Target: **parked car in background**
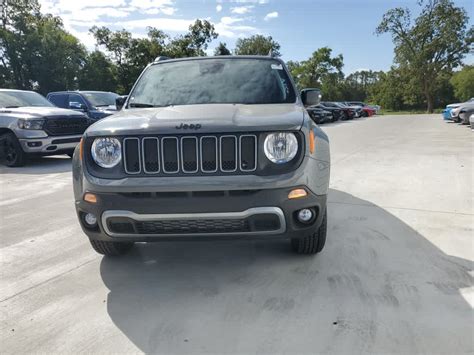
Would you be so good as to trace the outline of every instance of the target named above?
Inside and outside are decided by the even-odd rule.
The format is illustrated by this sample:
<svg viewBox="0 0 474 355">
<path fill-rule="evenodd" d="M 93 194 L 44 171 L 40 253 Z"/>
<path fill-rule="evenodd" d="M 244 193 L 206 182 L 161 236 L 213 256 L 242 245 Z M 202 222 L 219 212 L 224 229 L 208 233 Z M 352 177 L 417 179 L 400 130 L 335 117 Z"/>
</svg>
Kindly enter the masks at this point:
<svg viewBox="0 0 474 355">
<path fill-rule="evenodd" d="M 474 108 L 474 102 L 468 101 L 468 102 L 460 104 L 459 106 L 451 110 L 451 120 L 458 123 L 462 123 L 461 113 L 463 113 L 470 110 L 473 106 Z"/>
<path fill-rule="evenodd" d="M 444 120 L 450 120 L 457 121 L 458 119 L 458 115 L 453 113 L 452 111 L 456 109 L 465 104 L 474 103 L 474 98 L 471 98 L 465 102 L 459 103 L 455 103 L 447 105 L 445 109 L 442 111 L 442 115 Z"/>
<path fill-rule="evenodd" d="M 67 154 L 71 156 L 82 135 L 88 126 L 88 118 L 82 113 L 67 109 L 58 108 L 38 93 L 31 91 L 0 89 L 0 160 L 6 165 L 11 167 L 24 165 L 29 155 L 46 155 Z"/>
<path fill-rule="evenodd" d="M 47 98 L 48 100 L 58 107 L 76 110 L 77 111 L 84 112 L 90 119 L 91 123 L 116 113 L 117 109 L 115 105 L 115 101 L 119 96 L 118 94 L 110 92 L 98 91 L 62 91 L 60 92 L 54 92 L 48 93 Z"/>
<path fill-rule="evenodd" d="M 333 118 L 333 116 L 331 112 L 318 107 L 312 106 L 306 108 L 309 115 L 312 118 L 315 123 L 319 124 L 323 124 L 328 122 L 332 122 Z"/>
<path fill-rule="evenodd" d="M 349 102 L 345 102 L 345 104 L 351 107 L 360 107 L 362 111 L 362 117 L 368 117 L 372 116 L 376 114 L 380 111 L 380 106 L 376 105 L 377 106 L 371 106 L 364 103 L 364 102 L 351 101 Z"/>
<path fill-rule="evenodd" d="M 350 107 L 340 102 L 333 102 L 333 104 L 342 109 L 344 113 L 345 117 L 345 119 L 352 119 L 360 117 L 360 115 L 362 111 L 360 108 L 356 107 Z"/>
<path fill-rule="evenodd" d="M 315 107 L 317 107 L 327 111 L 331 112 L 332 116 L 332 122 L 334 122 L 340 120 L 345 119 L 344 113 L 342 109 L 335 105 L 329 102 L 321 102 L 320 104 Z"/>
<path fill-rule="evenodd" d="M 474 130 L 474 114 L 471 114 L 470 118 L 469 119 L 471 129 Z"/>
<path fill-rule="evenodd" d="M 460 110 L 458 115 L 460 120 L 460 123 L 465 125 L 469 125 L 469 119 L 472 114 L 474 114 L 474 101 L 473 103 L 469 103 L 465 105 L 462 106 Z"/>
</svg>

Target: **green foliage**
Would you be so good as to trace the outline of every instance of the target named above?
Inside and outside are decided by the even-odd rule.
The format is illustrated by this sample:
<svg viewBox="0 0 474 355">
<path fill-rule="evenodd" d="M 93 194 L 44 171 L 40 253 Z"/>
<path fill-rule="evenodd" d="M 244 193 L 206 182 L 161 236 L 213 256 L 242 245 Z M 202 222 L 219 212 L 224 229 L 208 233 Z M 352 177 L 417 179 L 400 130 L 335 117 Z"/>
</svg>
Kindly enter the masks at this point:
<svg viewBox="0 0 474 355">
<path fill-rule="evenodd" d="M 393 8 L 386 13 L 376 30 L 377 34 L 390 33 L 395 45 L 395 61 L 403 71 L 408 71 L 410 76 L 416 80 L 418 84 L 409 86 L 414 90 L 414 95 L 422 94 L 425 98 L 428 112 L 432 112 L 434 108 L 436 93 L 440 91 L 439 83 L 443 81 L 441 77 L 447 74 L 462 63 L 463 58 L 468 52 L 474 40 L 474 30 L 472 26 L 468 29 L 469 19 L 466 12 L 463 8 L 458 7 L 450 0 L 422 0 L 418 2 L 422 8 L 419 16 L 414 21 L 409 10 L 402 8 Z"/>
<path fill-rule="evenodd" d="M 334 57 L 331 56 L 332 50 L 326 46 L 315 51 L 309 59 L 301 62 L 297 62 L 289 61 L 287 65 L 299 89 L 308 88 L 320 88 L 323 96 L 323 100 L 343 100 L 343 88 L 342 84 L 344 77 L 342 70 L 343 64 L 343 58 L 341 54 Z"/>
<path fill-rule="evenodd" d="M 220 42 L 218 46 L 215 48 L 214 53 L 215 56 L 226 55 L 231 55 L 231 51 L 227 48 L 226 43 Z"/>
<path fill-rule="evenodd" d="M 79 70 L 86 55 L 85 49 L 74 36 L 65 31 L 61 19 L 50 15 L 41 15 L 38 0 L 9 0 L 2 3 L 1 12 L 0 37 L 0 87 L 13 87 L 21 89 L 35 89 L 43 93 L 55 90 L 66 89 L 74 89 L 77 84 L 76 74 Z"/>
<path fill-rule="evenodd" d="M 271 36 L 266 37 L 262 35 L 254 35 L 248 38 L 241 38 L 237 39 L 236 43 L 236 47 L 234 51 L 235 55 L 261 55 L 265 56 L 271 53 L 275 57 L 281 56 L 280 51 L 280 44 L 274 40 Z"/>
<path fill-rule="evenodd" d="M 117 66 L 117 80 L 118 86 L 116 91 L 120 93 L 128 93 L 143 69 L 158 56 L 164 56 L 175 58 L 197 56 L 203 56 L 210 42 L 217 37 L 214 26 L 205 20 L 196 20 L 189 28 L 189 33 L 171 39 L 167 34 L 155 28 L 149 27 L 148 29 L 147 38 L 133 38 L 130 32 L 125 30 L 113 31 L 105 27 L 92 27 L 90 31 L 95 38 L 98 45 L 104 47 L 113 63 Z"/>
<path fill-rule="evenodd" d="M 459 101 L 465 101 L 473 97 L 474 97 L 474 66 L 467 65 L 461 70 L 455 73 L 451 78 L 450 82 L 454 89 L 454 93 L 456 97 Z"/>
<path fill-rule="evenodd" d="M 85 59 L 83 67 L 78 76 L 78 87 L 82 90 L 88 90 L 109 91 L 113 92 L 117 90 L 117 67 L 101 52 L 97 50 L 90 53 Z"/>
</svg>

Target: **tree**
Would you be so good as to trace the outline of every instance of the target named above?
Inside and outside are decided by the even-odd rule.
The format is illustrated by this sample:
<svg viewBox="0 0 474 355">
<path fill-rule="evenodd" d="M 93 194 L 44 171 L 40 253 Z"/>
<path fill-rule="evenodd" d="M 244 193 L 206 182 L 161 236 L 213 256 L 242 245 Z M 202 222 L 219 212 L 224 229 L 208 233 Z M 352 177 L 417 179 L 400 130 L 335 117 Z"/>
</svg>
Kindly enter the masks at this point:
<svg viewBox="0 0 474 355">
<path fill-rule="evenodd" d="M 120 93 L 128 93 L 142 70 L 158 56 L 165 56 L 173 58 L 196 56 L 203 56 L 210 42 L 217 37 L 214 26 L 206 20 L 196 20 L 193 24 L 189 26 L 189 32 L 171 39 L 167 34 L 153 27 L 148 28 L 147 38 L 133 38 L 131 33 L 124 29 L 117 31 L 112 31 L 105 27 L 92 27 L 90 31 L 96 39 L 97 45 L 102 46 L 105 48 L 110 58 L 117 68 L 117 80 L 118 84 L 117 91 Z"/>
<path fill-rule="evenodd" d="M 215 56 L 230 55 L 231 55 L 231 53 L 229 49 L 227 48 L 226 43 L 220 42 L 218 46 L 215 48 L 214 53 Z"/>
<path fill-rule="evenodd" d="M 474 28 L 467 29 L 469 19 L 465 10 L 455 6 L 451 0 L 420 0 L 419 4 L 422 8 L 419 16 L 412 21 L 410 10 L 402 8 L 394 8 L 385 13 L 381 22 L 376 30 L 377 34 L 390 33 L 395 45 L 395 62 L 405 70 L 409 71 L 411 76 L 419 83 L 419 88 L 413 87 L 424 95 L 428 112 L 433 112 L 436 92 L 439 91 L 439 78 L 461 64 L 464 57 L 469 51 L 470 47 L 474 40 Z"/>
<path fill-rule="evenodd" d="M 100 51 L 96 50 L 87 55 L 83 66 L 78 75 L 78 88 L 82 90 L 117 91 L 117 69 L 113 62 Z"/>
<path fill-rule="evenodd" d="M 241 38 L 237 39 L 236 43 L 236 47 L 234 51 L 235 55 L 269 55 L 271 52 L 273 56 L 277 57 L 281 56 L 280 51 L 280 44 L 274 40 L 271 36 L 266 37 L 262 35 L 254 35 L 248 38 Z"/>
<path fill-rule="evenodd" d="M 454 89 L 454 93 L 457 99 L 461 101 L 465 101 L 473 97 L 474 97 L 474 66 L 467 65 L 463 67 L 463 69 L 455 73 L 451 78 L 450 82 Z"/>
<path fill-rule="evenodd" d="M 214 27 L 209 21 L 197 19 L 193 24 L 189 26 L 189 31 L 187 34 L 176 37 L 169 42 L 166 47 L 166 55 L 172 58 L 202 56 L 206 55 L 205 51 L 208 47 L 208 44 L 214 39 L 218 37 Z"/>
<path fill-rule="evenodd" d="M 313 87 L 320 88 L 324 99 L 327 100 L 344 100 L 341 86 L 344 76 L 342 71 L 343 63 L 343 56 L 340 54 L 332 58 L 332 50 L 326 46 L 315 51 L 309 59 L 301 62 L 295 62 L 291 61 L 286 64 L 300 89 Z"/>
<path fill-rule="evenodd" d="M 20 89 L 36 89 L 44 94 L 50 91 L 76 88 L 77 82 L 76 74 L 81 68 L 86 52 L 84 46 L 73 36 L 64 30 L 63 23 L 59 17 L 41 14 L 38 0 L 3 0 L 1 10 L 0 41 L 0 76 L 1 80 L 0 87 L 12 87 Z"/>
</svg>

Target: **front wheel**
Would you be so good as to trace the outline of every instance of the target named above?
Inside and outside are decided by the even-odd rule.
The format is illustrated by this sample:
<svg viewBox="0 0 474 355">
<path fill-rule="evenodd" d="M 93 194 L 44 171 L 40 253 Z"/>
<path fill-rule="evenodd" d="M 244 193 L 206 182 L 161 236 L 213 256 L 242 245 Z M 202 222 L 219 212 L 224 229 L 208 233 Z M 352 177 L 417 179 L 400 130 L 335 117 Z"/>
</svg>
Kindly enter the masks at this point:
<svg viewBox="0 0 474 355">
<path fill-rule="evenodd" d="M 0 136 L 0 160 L 5 163 L 8 167 L 19 167 L 25 165 L 27 159 L 27 155 L 21 147 L 20 143 L 17 138 L 13 132 L 8 132 Z"/>
<path fill-rule="evenodd" d="M 322 251 L 324 247 L 326 239 L 327 231 L 327 209 L 324 213 L 323 219 L 321 225 L 313 233 L 302 238 L 293 238 L 291 241 L 293 251 L 299 254 L 316 254 Z"/>
<path fill-rule="evenodd" d="M 94 250 L 98 253 L 107 256 L 118 256 L 126 254 L 133 246 L 134 242 L 114 242 L 94 240 L 89 240 Z"/>
</svg>

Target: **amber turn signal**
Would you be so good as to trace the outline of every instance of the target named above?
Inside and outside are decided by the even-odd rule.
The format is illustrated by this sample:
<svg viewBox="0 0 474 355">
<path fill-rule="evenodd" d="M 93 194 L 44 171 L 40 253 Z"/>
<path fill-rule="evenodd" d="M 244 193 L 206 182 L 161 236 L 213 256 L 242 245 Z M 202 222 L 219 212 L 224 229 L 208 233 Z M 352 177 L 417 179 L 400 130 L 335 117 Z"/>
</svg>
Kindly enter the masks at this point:
<svg viewBox="0 0 474 355">
<path fill-rule="evenodd" d="M 310 130 L 309 137 L 309 149 L 310 153 L 313 153 L 315 149 L 315 138 L 314 131 L 312 130 Z"/>
<path fill-rule="evenodd" d="M 97 196 L 94 194 L 90 193 L 86 193 L 84 196 L 84 201 L 91 203 L 97 203 Z"/>
<path fill-rule="evenodd" d="M 295 189 L 289 192 L 288 197 L 290 199 L 295 199 L 305 197 L 307 196 L 307 192 L 305 189 L 299 188 L 300 189 Z"/>
</svg>

